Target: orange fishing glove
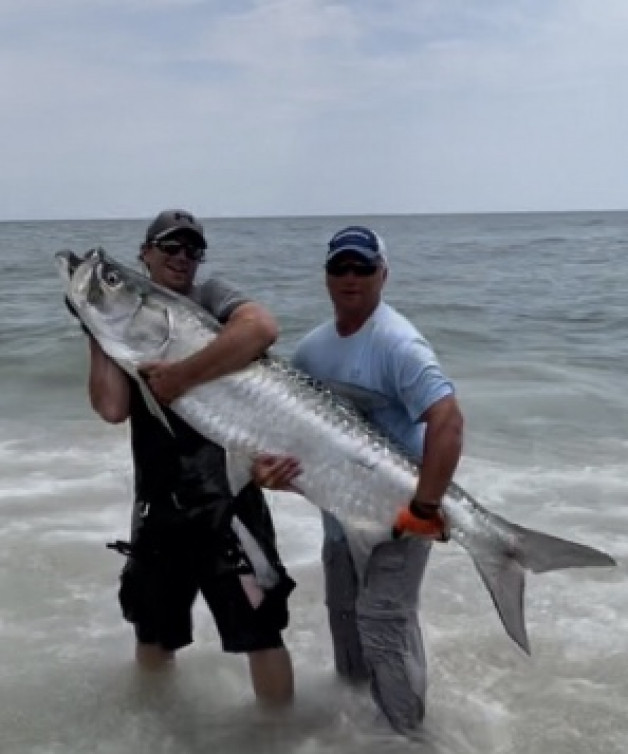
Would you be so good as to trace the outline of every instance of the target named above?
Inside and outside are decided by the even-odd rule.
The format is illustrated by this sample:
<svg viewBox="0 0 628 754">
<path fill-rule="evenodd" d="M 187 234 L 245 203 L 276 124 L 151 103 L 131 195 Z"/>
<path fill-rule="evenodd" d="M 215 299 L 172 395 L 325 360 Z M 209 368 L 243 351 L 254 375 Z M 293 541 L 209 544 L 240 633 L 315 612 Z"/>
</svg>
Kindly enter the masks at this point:
<svg viewBox="0 0 628 754">
<path fill-rule="evenodd" d="M 441 511 L 437 508 L 427 516 L 418 516 L 413 513 L 409 507 L 405 507 L 398 512 L 392 531 L 393 538 L 398 538 L 405 534 L 412 534 L 424 538 L 445 542 L 449 540 L 449 535 L 447 531 L 446 523 Z"/>
</svg>

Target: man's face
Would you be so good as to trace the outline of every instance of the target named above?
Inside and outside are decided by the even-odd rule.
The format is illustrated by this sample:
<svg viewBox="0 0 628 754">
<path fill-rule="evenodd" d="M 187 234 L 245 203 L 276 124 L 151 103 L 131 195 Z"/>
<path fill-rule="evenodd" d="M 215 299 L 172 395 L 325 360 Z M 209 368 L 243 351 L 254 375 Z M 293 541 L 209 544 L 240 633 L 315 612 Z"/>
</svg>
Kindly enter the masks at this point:
<svg viewBox="0 0 628 754">
<path fill-rule="evenodd" d="M 179 293 L 187 294 L 191 289 L 199 263 L 203 257 L 203 252 L 194 241 L 193 237 L 183 234 L 170 236 L 166 239 L 143 247 L 141 256 L 150 273 L 151 279 L 155 282 Z"/>
<path fill-rule="evenodd" d="M 326 282 L 329 294 L 336 311 L 339 315 L 361 316 L 368 317 L 377 306 L 381 298 L 381 294 L 387 275 L 387 269 L 380 263 L 369 263 L 360 255 L 351 252 L 347 252 L 339 255 L 326 265 Z"/>
</svg>

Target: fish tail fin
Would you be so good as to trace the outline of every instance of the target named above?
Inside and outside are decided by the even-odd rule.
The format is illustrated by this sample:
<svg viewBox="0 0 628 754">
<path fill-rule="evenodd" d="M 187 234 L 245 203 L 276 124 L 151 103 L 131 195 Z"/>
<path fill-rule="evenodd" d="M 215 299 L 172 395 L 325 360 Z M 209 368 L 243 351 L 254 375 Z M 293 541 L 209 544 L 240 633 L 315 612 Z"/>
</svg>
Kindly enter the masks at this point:
<svg viewBox="0 0 628 754">
<path fill-rule="evenodd" d="M 506 528 L 508 536 L 499 539 L 496 545 L 488 551 L 470 552 L 477 570 L 489 592 L 507 633 L 526 653 L 531 654 L 525 624 L 524 611 L 525 569 L 538 573 L 567 568 L 613 566 L 617 564 L 608 554 L 591 547 L 516 525 L 499 518 L 499 526 L 502 530 Z M 498 518 L 484 511 L 489 517 Z"/>
<path fill-rule="evenodd" d="M 496 550 L 487 554 L 470 553 L 476 568 L 490 595 L 504 627 L 507 633 L 526 653 L 530 655 L 530 647 L 525 624 L 524 608 L 525 572 L 520 563 L 505 552 Z"/>
<path fill-rule="evenodd" d="M 576 567 L 605 567 L 617 565 L 615 560 L 607 554 L 592 547 L 560 538 L 520 526 L 511 524 L 516 533 L 517 541 L 517 551 L 515 555 L 523 567 L 537 573 Z"/>
</svg>

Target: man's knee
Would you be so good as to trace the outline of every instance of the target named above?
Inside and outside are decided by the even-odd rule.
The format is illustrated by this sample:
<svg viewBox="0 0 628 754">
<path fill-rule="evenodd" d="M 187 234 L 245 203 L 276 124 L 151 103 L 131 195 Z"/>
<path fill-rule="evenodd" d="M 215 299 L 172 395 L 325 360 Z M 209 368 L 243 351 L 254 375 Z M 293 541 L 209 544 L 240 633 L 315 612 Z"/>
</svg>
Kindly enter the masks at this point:
<svg viewBox="0 0 628 754">
<path fill-rule="evenodd" d="M 135 657 L 138 666 L 144 670 L 155 671 L 165 670 L 173 667 L 175 656 L 174 651 L 164 649 L 160 644 L 144 643 L 138 641 L 136 644 Z"/>
</svg>

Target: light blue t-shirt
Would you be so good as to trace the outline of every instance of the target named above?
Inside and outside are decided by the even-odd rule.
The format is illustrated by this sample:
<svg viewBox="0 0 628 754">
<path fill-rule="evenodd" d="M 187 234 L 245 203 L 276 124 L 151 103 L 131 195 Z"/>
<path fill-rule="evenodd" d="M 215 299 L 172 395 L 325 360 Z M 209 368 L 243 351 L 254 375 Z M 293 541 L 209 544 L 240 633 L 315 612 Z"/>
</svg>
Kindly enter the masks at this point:
<svg viewBox="0 0 628 754">
<path fill-rule="evenodd" d="M 294 366 L 324 383 L 344 383 L 383 395 L 385 399 L 365 412 L 367 417 L 382 433 L 400 446 L 412 460 L 420 462 L 422 457 L 425 425 L 419 421 L 424 412 L 440 399 L 454 393 L 453 385 L 443 374 L 437 359 L 429 343 L 406 318 L 382 301 L 360 330 L 352 335 L 343 337 L 338 334 L 335 322 L 329 321 L 314 329 L 298 343 L 293 358 Z M 336 539 L 342 533 L 326 519 L 325 524 L 326 534 Z"/>
<path fill-rule="evenodd" d="M 334 321 L 328 321 L 307 334 L 297 345 L 293 359 L 294 366 L 321 381 L 346 383 L 385 396 L 386 400 L 367 411 L 367 418 L 383 433 L 402 447 L 412 460 L 420 461 L 423 449 L 424 426 L 418 422 L 424 412 L 440 399 L 455 392 L 452 383 L 444 376 L 431 346 L 409 321 L 386 303 L 382 301 L 360 330 L 352 335 L 344 337 L 338 335 Z"/>
</svg>

